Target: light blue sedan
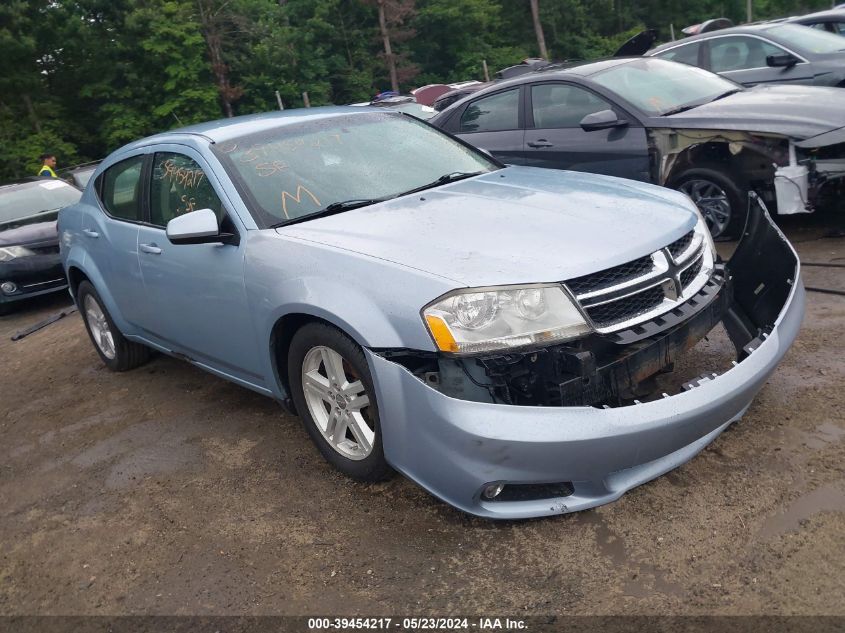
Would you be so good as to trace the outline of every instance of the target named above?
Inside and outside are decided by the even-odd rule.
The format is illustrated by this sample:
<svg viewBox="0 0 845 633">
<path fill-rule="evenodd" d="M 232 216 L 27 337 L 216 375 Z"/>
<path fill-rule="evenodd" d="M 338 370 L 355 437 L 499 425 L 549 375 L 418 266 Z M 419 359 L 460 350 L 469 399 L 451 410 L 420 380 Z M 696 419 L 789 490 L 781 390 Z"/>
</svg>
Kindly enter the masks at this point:
<svg viewBox="0 0 845 633">
<path fill-rule="evenodd" d="M 522 518 L 570 512 L 602 504 L 690 459 L 743 413 L 798 333 L 804 305 L 798 258 L 758 202 L 734 259 L 721 263 L 697 208 L 682 194 L 650 185 L 603 176 L 508 166 L 406 114 L 370 108 L 325 108 L 230 119 L 160 134 L 118 149 L 99 166 L 80 201 L 59 214 L 61 253 L 72 293 L 99 356 L 111 370 L 124 371 L 144 363 L 153 349 L 169 354 L 279 401 L 298 414 L 324 458 L 353 479 L 376 482 L 398 470 L 438 497 L 468 513 L 497 518 Z M 670 372 L 687 350 L 721 322 L 737 350 L 735 363 L 677 377 L 684 386 L 669 394 L 655 388 L 654 375 Z"/>
</svg>

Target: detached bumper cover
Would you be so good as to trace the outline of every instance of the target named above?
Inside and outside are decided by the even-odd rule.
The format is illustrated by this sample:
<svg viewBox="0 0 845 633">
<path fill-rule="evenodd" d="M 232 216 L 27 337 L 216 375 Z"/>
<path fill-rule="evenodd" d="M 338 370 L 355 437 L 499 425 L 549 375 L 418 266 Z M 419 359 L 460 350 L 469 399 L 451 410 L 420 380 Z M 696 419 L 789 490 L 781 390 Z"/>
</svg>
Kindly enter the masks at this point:
<svg viewBox="0 0 845 633">
<path fill-rule="evenodd" d="M 706 380 L 687 391 L 655 401 L 617 408 L 508 406 L 450 398 L 423 383 L 403 367 L 367 350 L 379 403 L 386 458 L 397 469 L 441 499 L 471 514 L 493 518 L 516 519 L 572 512 L 611 502 L 628 490 L 685 463 L 717 437 L 732 422 L 740 418 L 798 334 L 804 311 L 805 296 L 796 254 L 763 209 L 750 219 L 746 237 L 729 265 L 737 287 L 734 323 L 725 323 L 735 340 L 753 340 L 731 370 Z M 514 501 L 488 501 L 481 498 L 483 488 L 494 481 L 512 485 L 570 482 L 574 491 L 565 497 Z"/>
</svg>

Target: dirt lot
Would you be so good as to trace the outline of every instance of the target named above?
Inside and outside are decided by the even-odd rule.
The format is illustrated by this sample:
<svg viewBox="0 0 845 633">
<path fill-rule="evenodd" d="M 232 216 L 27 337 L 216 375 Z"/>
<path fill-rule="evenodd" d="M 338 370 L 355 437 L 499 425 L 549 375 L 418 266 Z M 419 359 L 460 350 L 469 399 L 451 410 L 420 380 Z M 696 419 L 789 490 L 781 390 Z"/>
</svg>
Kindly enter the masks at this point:
<svg viewBox="0 0 845 633">
<path fill-rule="evenodd" d="M 810 293 L 802 335 L 745 416 L 692 462 L 596 510 L 544 520 L 502 524 L 471 518 L 439 502 L 402 477 L 374 486 L 351 484 L 320 459 L 297 419 L 283 415 L 276 403 L 162 355 L 137 371 L 114 375 L 101 365 L 76 314 L 15 343 L 9 335 L 66 305 L 64 296 L 38 302 L 0 324 L 0 614 L 515 614 L 709 613 L 845 614 L 845 345 L 845 297 Z M 821 238 L 826 226 L 805 217 L 786 226 L 804 261 L 845 263 L 845 238 Z M 804 269 L 805 284 L 845 290 L 845 269 L 813 267 Z"/>
</svg>

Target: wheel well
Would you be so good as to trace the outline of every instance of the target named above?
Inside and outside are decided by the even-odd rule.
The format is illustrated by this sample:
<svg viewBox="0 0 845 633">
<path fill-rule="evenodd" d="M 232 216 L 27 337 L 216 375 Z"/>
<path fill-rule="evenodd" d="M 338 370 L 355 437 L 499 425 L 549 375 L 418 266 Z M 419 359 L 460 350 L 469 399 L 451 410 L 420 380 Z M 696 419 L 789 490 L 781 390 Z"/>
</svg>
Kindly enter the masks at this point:
<svg viewBox="0 0 845 633">
<path fill-rule="evenodd" d="M 293 404 L 290 394 L 290 388 L 287 359 L 291 342 L 296 332 L 305 325 L 312 322 L 324 323 L 333 327 L 337 327 L 330 322 L 310 314 L 300 313 L 291 313 L 283 316 L 275 323 L 271 333 L 270 345 L 276 377 L 288 396 L 284 404 L 294 413 Z"/>
<path fill-rule="evenodd" d="M 774 171 L 771 158 L 758 151 L 748 147 L 744 147 L 736 154 L 732 154 L 729 143 L 723 142 L 708 142 L 691 146 L 679 154 L 670 172 L 665 180 L 668 186 L 672 186 L 682 173 L 690 169 L 699 168 L 705 168 L 720 171 L 733 180 L 738 186 L 754 188 L 762 183 L 772 184 L 774 177 Z"/>
<path fill-rule="evenodd" d="M 87 276 L 79 269 L 75 267 L 71 267 L 68 271 L 68 278 L 70 290 L 74 298 L 76 298 L 78 287 L 83 280 L 89 280 Z"/>
</svg>

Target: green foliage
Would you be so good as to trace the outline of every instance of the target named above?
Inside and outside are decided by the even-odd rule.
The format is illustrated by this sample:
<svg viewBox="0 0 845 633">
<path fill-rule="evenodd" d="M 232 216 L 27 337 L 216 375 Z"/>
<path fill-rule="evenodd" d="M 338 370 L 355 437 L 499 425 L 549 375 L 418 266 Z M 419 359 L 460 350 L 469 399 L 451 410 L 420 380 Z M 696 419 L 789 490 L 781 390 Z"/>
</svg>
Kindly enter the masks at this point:
<svg viewBox="0 0 845 633">
<path fill-rule="evenodd" d="M 102 157 L 126 142 L 148 134 L 224 115 L 222 96 L 226 95 L 236 115 L 277 109 L 275 91 L 279 91 L 286 108 L 302 107 L 302 92 L 307 92 L 313 105 L 364 101 L 389 86 L 375 0 L 2 0 L 0 10 L 0 181 L 26 175 L 37 169 L 37 156 L 45 151 L 56 152 L 61 166 Z M 403 2 L 403 19 L 392 42 L 404 68 L 419 72 L 402 86 L 405 90 L 428 83 L 483 79 L 482 62 L 486 60 L 491 73 L 539 53 L 528 0 L 420 0 Z M 726 16 L 738 22 L 745 20 L 746 0 L 539 0 L 540 16 L 548 49 L 554 59 L 587 59 L 609 55 L 644 26 L 656 28 L 668 40 L 670 23 L 676 30 L 711 17 Z M 753 0 L 756 20 L 828 8 L 829 0 Z M 211 38 L 216 37 L 220 62 L 212 66 Z"/>
</svg>

